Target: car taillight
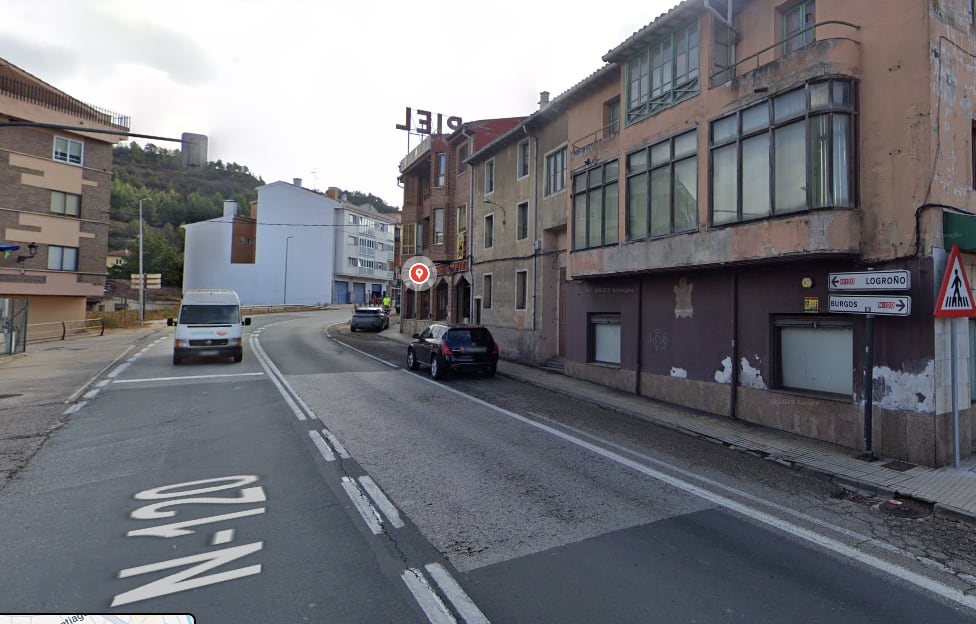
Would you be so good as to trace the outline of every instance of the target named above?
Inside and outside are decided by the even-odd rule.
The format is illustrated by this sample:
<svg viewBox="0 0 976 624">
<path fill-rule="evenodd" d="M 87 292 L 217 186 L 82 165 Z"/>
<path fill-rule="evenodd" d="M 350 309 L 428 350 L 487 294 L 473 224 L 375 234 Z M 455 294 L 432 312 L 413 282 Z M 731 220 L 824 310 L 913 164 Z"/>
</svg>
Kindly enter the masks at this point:
<svg viewBox="0 0 976 624">
<path fill-rule="evenodd" d="M 497 343 L 493 343 L 492 350 L 492 355 L 497 357 L 498 355 L 499 357 L 499 349 Z"/>
<path fill-rule="evenodd" d="M 441 354 L 445 356 L 449 356 L 453 355 L 453 352 L 450 347 L 446 343 L 442 342 L 440 345 Z"/>
</svg>

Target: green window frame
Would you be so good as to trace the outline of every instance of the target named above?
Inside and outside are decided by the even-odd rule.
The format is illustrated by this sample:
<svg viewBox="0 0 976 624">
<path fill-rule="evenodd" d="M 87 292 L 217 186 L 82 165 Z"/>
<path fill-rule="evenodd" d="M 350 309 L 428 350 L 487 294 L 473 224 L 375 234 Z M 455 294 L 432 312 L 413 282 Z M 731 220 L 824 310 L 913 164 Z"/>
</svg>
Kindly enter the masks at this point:
<svg viewBox="0 0 976 624">
<path fill-rule="evenodd" d="M 815 0 L 806 0 L 782 12 L 782 26 L 783 54 L 786 55 L 813 42 L 815 38 L 814 28 L 815 24 Z"/>
<path fill-rule="evenodd" d="M 658 40 L 627 63 L 627 125 L 635 123 L 698 94 L 700 90 L 700 28 L 698 19 Z"/>
<path fill-rule="evenodd" d="M 619 161 L 616 159 L 573 174 L 573 248 L 577 250 L 617 244 L 619 240 Z"/>
<path fill-rule="evenodd" d="M 628 241 L 683 233 L 698 230 L 698 132 L 697 128 L 668 138 L 629 154 L 627 158 L 627 188 L 626 235 Z"/>
</svg>

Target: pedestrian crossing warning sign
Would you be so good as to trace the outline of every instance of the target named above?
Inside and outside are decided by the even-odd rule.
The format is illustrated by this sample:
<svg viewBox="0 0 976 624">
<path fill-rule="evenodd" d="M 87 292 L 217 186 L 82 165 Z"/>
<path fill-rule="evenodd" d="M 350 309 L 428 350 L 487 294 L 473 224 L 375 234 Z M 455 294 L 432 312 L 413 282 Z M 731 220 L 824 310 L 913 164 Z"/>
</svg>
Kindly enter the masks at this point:
<svg viewBox="0 0 976 624">
<path fill-rule="evenodd" d="M 951 251 L 946 271 L 936 303 L 935 317 L 940 318 L 965 317 L 976 317 L 976 305 L 974 305 L 973 295 L 965 268 L 961 261 L 958 245 L 954 245 Z"/>
</svg>

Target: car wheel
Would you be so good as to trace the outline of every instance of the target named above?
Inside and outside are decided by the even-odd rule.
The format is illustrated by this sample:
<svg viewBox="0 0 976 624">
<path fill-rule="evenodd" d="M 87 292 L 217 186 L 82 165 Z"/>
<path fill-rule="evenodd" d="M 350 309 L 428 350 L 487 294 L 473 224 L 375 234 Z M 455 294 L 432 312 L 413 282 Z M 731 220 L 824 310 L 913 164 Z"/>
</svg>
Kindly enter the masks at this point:
<svg viewBox="0 0 976 624">
<path fill-rule="evenodd" d="M 355 331 L 356 333 L 356 328 L 354 326 L 350 326 L 350 332 L 354 333 Z"/>
<path fill-rule="evenodd" d="M 431 361 L 430 368 L 431 377 L 436 380 L 443 379 L 446 373 L 446 370 L 440 356 L 434 356 Z"/>
<path fill-rule="evenodd" d="M 242 361 L 243 357 L 242 353 L 241 355 L 237 355 L 233 356 L 233 362 L 238 363 Z"/>
<path fill-rule="evenodd" d="M 173 357 L 173 365 L 179 365 L 182 363 L 182 359 L 178 356 L 174 354 Z"/>
<path fill-rule="evenodd" d="M 412 349 L 408 349 L 407 356 L 407 365 L 410 370 L 417 370 L 419 367 L 419 363 L 416 359 L 416 355 Z"/>
</svg>

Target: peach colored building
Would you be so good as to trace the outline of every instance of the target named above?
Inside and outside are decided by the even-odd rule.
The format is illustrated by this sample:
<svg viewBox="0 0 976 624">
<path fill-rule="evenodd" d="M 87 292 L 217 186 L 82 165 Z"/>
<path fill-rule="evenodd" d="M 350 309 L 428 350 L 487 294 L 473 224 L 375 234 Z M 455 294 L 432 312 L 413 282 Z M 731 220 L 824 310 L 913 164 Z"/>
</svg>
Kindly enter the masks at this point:
<svg viewBox="0 0 976 624">
<path fill-rule="evenodd" d="M 5 258 L 0 254 L 0 322 L 13 308 L 29 304 L 30 324 L 85 319 L 87 301 L 100 301 L 104 295 L 108 238 L 108 213 L 112 171 L 112 144 L 127 136 L 128 119 L 80 102 L 21 69 L 0 59 L 0 125 L 0 145 L 0 243 L 20 246 L 20 250 Z M 28 122 L 79 128 L 71 131 L 38 127 L 16 127 L 8 122 Z M 108 134 L 85 132 L 82 128 L 104 131 Z M 36 244 L 34 255 L 27 253 L 31 243 Z"/>
<path fill-rule="evenodd" d="M 611 49 L 602 60 L 619 68 L 619 78 L 569 108 L 569 238 L 566 373 L 646 396 L 863 450 L 868 442 L 876 454 L 934 467 L 952 462 L 955 448 L 949 372 L 949 321 L 932 317 L 949 247 L 958 242 L 970 272 L 976 264 L 976 162 L 976 34 L 969 0 L 888 0 L 880 12 L 876 3 L 846 1 L 686 0 Z M 961 456 L 971 455 L 975 360 L 968 355 L 976 334 L 972 321 L 957 320 Z M 907 271 L 911 280 L 877 292 L 838 291 L 830 286 L 832 272 Z M 868 308 L 856 303 L 859 313 L 835 312 L 849 295 L 878 295 L 887 313 L 873 316 L 873 366 L 866 372 Z M 872 379 L 871 427 L 866 429 L 867 379 Z M 616 114 L 621 131 L 606 137 Z"/>
</svg>

